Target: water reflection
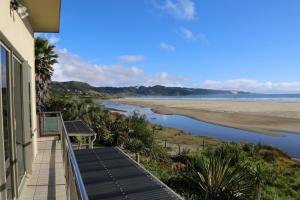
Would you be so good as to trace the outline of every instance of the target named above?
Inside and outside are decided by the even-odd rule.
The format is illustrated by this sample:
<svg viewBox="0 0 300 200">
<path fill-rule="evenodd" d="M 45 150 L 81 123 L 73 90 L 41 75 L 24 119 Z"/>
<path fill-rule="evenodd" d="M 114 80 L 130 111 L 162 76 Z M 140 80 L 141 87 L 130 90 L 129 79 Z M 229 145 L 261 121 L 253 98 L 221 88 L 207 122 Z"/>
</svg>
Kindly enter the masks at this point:
<svg viewBox="0 0 300 200">
<path fill-rule="evenodd" d="M 180 129 L 188 133 L 195 135 L 200 135 L 213 137 L 225 141 L 230 141 L 247 142 L 255 144 L 260 143 L 270 145 L 281 149 L 289 154 L 290 156 L 300 158 L 300 134 L 287 132 L 282 132 L 275 136 L 267 135 L 249 131 L 226 127 L 194 119 L 180 115 L 167 115 L 159 114 L 152 112 L 150 108 L 131 105 L 121 104 L 113 102 L 102 102 L 101 105 L 118 110 L 118 112 L 122 113 L 128 116 L 129 115 L 136 111 L 142 114 L 146 115 L 147 119 L 152 123 L 159 125 L 171 127 Z"/>
</svg>

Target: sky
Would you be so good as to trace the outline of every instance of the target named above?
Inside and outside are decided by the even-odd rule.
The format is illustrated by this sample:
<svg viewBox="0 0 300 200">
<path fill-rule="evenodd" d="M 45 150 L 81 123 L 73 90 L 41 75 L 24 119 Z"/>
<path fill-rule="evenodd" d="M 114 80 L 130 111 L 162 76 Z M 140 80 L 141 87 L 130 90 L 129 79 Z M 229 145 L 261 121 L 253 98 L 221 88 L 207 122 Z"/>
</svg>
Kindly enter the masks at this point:
<svg viewBox="0 0 300 200">
<path fill-rule="evenodd" d="M 300 0 L 121 0 L 93 0 L 85 1 L 63 0 L 61 10 L 61 23 L 60 34 L 36 34 L 39 36 L 48 38 L 51 43 L 56 45 L 56 50 L 59 56 L 59 63 L 54 66 L 55 71 L 53 80 L 60 81 L 66 81 L 73 80 L 87 82 L 94 86 L 144 86 L 158 85 L 203 88 L 241 90 L 254 92 L 275 93 L 300 93 Z"/>
</svg>

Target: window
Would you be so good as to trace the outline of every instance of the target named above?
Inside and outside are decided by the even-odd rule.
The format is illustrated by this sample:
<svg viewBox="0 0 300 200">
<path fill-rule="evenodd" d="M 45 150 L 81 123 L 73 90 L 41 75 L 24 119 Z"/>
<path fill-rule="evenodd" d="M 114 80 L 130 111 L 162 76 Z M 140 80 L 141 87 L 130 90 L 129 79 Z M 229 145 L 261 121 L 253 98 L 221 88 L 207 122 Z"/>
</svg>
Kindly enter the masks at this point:
<svg viewBox="0 0 300 200">
<path fill-rule="evenodd" d="M 9 107 L 8 102 L 8 78 L 7 71 L 9 64 L 9 54 L 7 50 L 4 47 L 0 46 L 1 57 L 0 62 L 1 60 L 1 70 L 2 90 L 2 114 L 3 118 L 2 118 L 4 137 L 5 158 L 6 174 L 6 183 L 7 195 L 7 199 L 12 199 L 12 172 L 10 163 L 11 159 L 11 149 L 10 145 L 11 143 L 10 139 L 11 137 L 8 125 L 9 122 L 8 117 L 8 111 Z"/>
</svg>

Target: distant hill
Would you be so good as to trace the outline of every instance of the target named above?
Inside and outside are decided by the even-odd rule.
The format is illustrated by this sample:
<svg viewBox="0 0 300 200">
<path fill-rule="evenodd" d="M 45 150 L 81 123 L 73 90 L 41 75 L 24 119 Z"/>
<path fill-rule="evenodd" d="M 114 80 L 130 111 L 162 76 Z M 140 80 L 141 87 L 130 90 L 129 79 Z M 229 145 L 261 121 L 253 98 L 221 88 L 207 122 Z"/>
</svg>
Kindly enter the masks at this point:
<svg viewBox="0 0 300 200">
<path fill-rule="evenodd" d="M 145 86 L 133 87 L 96 87 L 92 86 L 87 83 L 74 81 L 67 82 L 51 82 L 51 92 L 56 95 L 62 96 L 69 95 L 77 95 L 97 97 L 106 97 L 113 96 L 117 97 L 134 96 L 176 96 L 199 95 L 203 95 L 224 94 L 249 94 L 246 92 L 237 91 L 221 90 L 216 90 L 196 88 L 172 87 L 167 87 L 159 85 L 146 87 Z"/>
<path fill-rule="evenodd" d="M 57 82 L 53 81 L 50 86 L 51 88 L 51 93 L 52 93 L 58 96 L 75 95 L 90 96 L 92 96 L 103 97 L 108 95 L 104 94 L 97 92 L 96 88 L 92 86 L 87 83 L 75 81 L 61 82 Z"/>
</svg>

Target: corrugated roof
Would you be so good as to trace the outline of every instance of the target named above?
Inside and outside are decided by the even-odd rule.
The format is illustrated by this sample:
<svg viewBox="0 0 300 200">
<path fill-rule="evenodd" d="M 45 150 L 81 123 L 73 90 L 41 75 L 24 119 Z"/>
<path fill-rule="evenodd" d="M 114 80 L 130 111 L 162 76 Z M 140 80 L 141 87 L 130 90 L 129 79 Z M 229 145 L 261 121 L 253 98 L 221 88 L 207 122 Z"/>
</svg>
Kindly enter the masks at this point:
<svg viewBox="0 0 300 200">
<path fill-rule="evenodd" d="M 180 199 L 175 193 L 155 179 L 150 173 L 146 171 L 122 153 L 119 149 L 112 147 L 107 147 L 91 150 L 77 150 L 75 153 L 80 170 L 88 195 L 91 200 L 95 199 L 108 200 L 118 200 L 122 199 L 137 200 L 167 200 Z"/>
</svg>

